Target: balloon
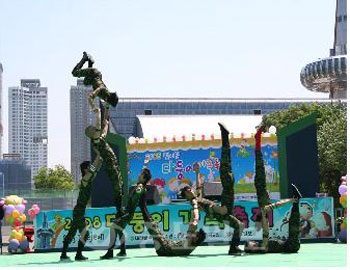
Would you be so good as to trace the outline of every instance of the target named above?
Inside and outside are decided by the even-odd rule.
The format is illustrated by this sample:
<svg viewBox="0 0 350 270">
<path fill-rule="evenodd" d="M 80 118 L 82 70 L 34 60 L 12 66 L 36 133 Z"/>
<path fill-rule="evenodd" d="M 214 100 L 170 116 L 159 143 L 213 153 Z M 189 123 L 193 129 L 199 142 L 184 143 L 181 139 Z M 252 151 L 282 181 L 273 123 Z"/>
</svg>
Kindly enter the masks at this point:
<svg viewBox="0 0 350 270">
<path fill-rule="evenodd" d="M 15 238 L 15 237 L 17 233 L 17 231 L 16 230 L 12 230 L 10 236 L 10 237 Z"/>
<path fill-rule="evenodd" d="M 33 204 L 31 208 L 36 209 L 34 208 L 38 208 L 38 205 L 37 204 Z"/>
<path fill-rule="evenodd" d="M 23 235 L 19 232 L 17 232 L 15 236 L 15 240 L 16 238 L 19 242 L 21 240 Z"/>
<path fill-rule="evenodd" d="M 20 212 L 19 211 L 15 209 L 15 210 L 12 211 L 12 215 L 15 219 L 19 217 L 20 216 Z"/>
<path fill-rule="evenodd" d="M 20 219 L 19 218 L 15 218 L 14 222 L 13 223 L 14 226 L 20 226 L 22 223 Z"/>
<path fill-rule="evenodd" d="M 15 207 L 16 211 L 17 209 L 19 213 L 23 213 L 25 209 L 25 205 L 23 204 L 19 205 L 16 205 Z"/>
<path fill-rule="evenodd" d="M 5 200 L 5 204 L 10 205 L 10 204 L 13 205 L 18 205 L 22 204 L 23 200 L 24 199 L 16 195 L 10 195 L 6 197 Z"/>
<path fill-rule="evenodd" d="M 33 219 L 35 218 L 35 214 L 33 209 L 29 209 L 28 212 L 28 214 L 32 220 Z"/>
<path fill-rule="evenodd" d="M 343 230 L 347 228 L 346 224 L 342 223 L 340 226 L 340 229 Z"/>
<path fill-rule="evenodd" d="M 29 248 L 29 244 L 28 240 L 23 240 L 25 241 L 21 241 L 19 246 L 21 249 L 25 251 L 26 250 Z"/>
<path fill-rule="evenodd" d="M 17 250 L 17 249 L 20 245 L 19 241 L 16 239 L 12 239 L 9 241 L 8 250 L 10 252 Z"/>
<path fill-rule="evenodd" d="M 13 216 L 8 216 L 7 221 L 5 217 L 5 220 L 6 222 L 11 225 L 13 224 L 14 220 Z"/>
<path fill-rule="evenodd" d="M 338 191 L 340 195 L 342 195 L 346 193 L 347 193 L 347 186 L 342 184 L 342 185 L 339 186 Z"/>
<path fill-rule="evenodd" d="M 343 231 L 342 229 L 338 235 L 338 239 L 343 243 L 347 243 L 347 229 L 343 229 Z"/>
<path fill-rule="evenodd" d="M 23 223 L 26 222 L 26 215 L 25 214 L 21 214 L 19 218 L 21 219 L 19 220 Z"/>
<path fill-rule="evenodd" d="M 11 215 L 12 213 L 15 209 L 14 205 L 10 204 L 9 205 L 5 205 L 5 215 Z"/>
<path fill-rule="evenodd" d="M 40 208 L 39 207 L 35 207 L 37 208 L 34 208 L 34 212 L 36 216 L 40 211 Z"/>
<path fill-rule="evenodd" d="M 345 208 L 347 207 L 347 195 L 346 193 L 342 195 L 341 195 L 339 199 L 339 201 L 342 207 Z"/>
<path fill-rule="evenodd" d="M 8 215 L 6 216 L 5 217 L 5 222 L 8 223 L 9 223 L 9 218 L 13 216 Z"/>
<path fill-rule="evenodd" d="M 30 208 L 27 212 L 31 219 L 34 219 L 35 217 L 35 212 L 33 208 Z"/>
</svg>

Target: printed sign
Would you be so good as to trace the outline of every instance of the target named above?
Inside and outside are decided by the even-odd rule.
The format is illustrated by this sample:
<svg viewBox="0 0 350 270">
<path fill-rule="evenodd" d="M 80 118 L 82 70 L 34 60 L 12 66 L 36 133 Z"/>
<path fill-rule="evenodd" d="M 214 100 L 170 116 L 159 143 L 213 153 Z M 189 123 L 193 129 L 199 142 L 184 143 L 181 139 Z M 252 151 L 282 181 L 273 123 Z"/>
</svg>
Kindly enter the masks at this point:
<svg viewBox="0 0 350 270">
<path fill-rule="evenodd" d="M 196 181 L 196 176 L 193 170 L 193 164 L 198 163 L 200 167 L 200 176 L 203 183 L 207 183 L 220 182 L 220 176 L 219 172 L 220 166 L 221 140 L 211 140 L 161 143 L 147 144 L 136 144 L 128 146 L 128 170 L 129 186 L 136 183 L 145 158 L 146 157 L 150 158 L 149 168 L 152 173 L 152 180 L 150 184 L 156 186 L 160 197 L 160 203 L 165 204 L 171 203 L 171 200 L 176 199 L 178 191 L 185 185 L 190 185 L 194 188 Z M 249 200 L 256 199 L 256 191 L 254 186 L 255 166 L 255 151 L 254 153 L 255 140 L 251 138 L 230 138 L 231 152 L 232 168 L 235 179 L 235 200 Z M 277 141 L 276 137 L 264 137 L 262 140 L 262 151 L 265 164 L 267 186 L 271 199 L 280 199 L 279 187 L 280 177 L 278 169 L 278 162 Z"/>
<path fill-rule="evenodd" d="M 301 217 L 300 224 L 302 238 L 315 238 L 334 237 L 334 225 L 333 198 L 328 197 L 324 198 L 302 198 L 299 205 Z M 35 219 L 35 249 L 48 250 L 55 248 L 62 248 L 63 244 L 63 238 L 67 234 L 72 222 L 72 210 L 55 210 L 53 211 L 43 211 L 39 213 Z M 169 205 L 148 206 L 153 219 L 159 223 L 159 227 L 168 240 L 180 240 L 184 239 L 192 213 L 190 204 L 169 204 Z M 110 228 L 115 217 L 115 208 L 110 207 L 108 208 L 88 208 L 86 211 L 85 220 L 89 230 L 90 235 L 85 247 L 100 249 L 109 247 Z M 252 201 L 246 201 L 242 202 L 237 202 L 235 206 L 235 214 L 240 220 L 244 222 L 245 228 L 242 235 L 241 240 L 261 240 L 262 234 L 259 223 L 255 222 L 258 211 L 257 203 Z M 201 212 L 198 228 L 202 228 L 207 234 L 205 243 L 225 242 L 229 242 L 232 236 L 233 229 L 214 219 L 206 216 L 205 212 Z M 139 209 L 137 208 L 133 218 L 125 229 L 126 241 L 127 246 L 141 246 L 154 243 L 145 227 L 142 215 Z M 269 213 L 270 237 L 280 239 L 284 239 L 288 238 L 288 220 L 292 204 L 288 204 L 276 209 Z M 79 238 L 79 233 L 77 233 L 70 246 L 76 248 Z M 116 241 L 118 246 L 119 240 Z"/>
</svg>

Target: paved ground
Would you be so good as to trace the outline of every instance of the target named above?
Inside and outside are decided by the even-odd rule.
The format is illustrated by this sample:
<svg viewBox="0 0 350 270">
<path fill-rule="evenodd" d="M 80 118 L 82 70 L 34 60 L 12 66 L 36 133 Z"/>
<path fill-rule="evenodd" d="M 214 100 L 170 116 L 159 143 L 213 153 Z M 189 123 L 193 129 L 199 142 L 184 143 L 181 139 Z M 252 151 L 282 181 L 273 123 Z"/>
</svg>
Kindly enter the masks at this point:
<svg viewBox="0 0 350 270">
<path fill-rule="evenodd" d="M 178 267 L 231 267 L 235 269 L 240 268 L 248 269 L 252 267 L 270 267 L 289 267 L 293 268 L 298 267 L 316 267 L 316 269 L 323 267 L 330 269 L 346 268 L 347 264 L 347 245 L 334 243 L 322 243 L 312 244 L 302 244 L 300 251 L 296 254 L 266 254 L 246 255 L 237 257 L 227 255 L 228 246 L 199 246 L 190 256 L 184 257 L 158 257 L 155 252 L 154 248 L 135 248 L 127 250 L 127 256 L 120 258 L 116 257 L 110 260 L 101 260 L 98 258 L 106 252 L 102 250 L 87 251 L 83 253 L 90 259 L 84 262 L 74 262 L 74 252 L 69 252 L 69 256 L 73 259 L 67 262 L 62 262 L 59 260 L 60 252 L 35 253 L 31 253 L 20 255 L 13 255 L 5 253 L 0 256 L 0 269 L 6 266 L 16 269 L 24 269 L 22 267 L 32 267 L 36 269 L 40 267 L 67 267 L 71 268 L 80 267 L 84 268 L 89 267 L 99 267 L 104 266 L 116 268 L 135 267 L 143 269 L 153 267 L 160 267 L 160 269 Z"/>
</svg>

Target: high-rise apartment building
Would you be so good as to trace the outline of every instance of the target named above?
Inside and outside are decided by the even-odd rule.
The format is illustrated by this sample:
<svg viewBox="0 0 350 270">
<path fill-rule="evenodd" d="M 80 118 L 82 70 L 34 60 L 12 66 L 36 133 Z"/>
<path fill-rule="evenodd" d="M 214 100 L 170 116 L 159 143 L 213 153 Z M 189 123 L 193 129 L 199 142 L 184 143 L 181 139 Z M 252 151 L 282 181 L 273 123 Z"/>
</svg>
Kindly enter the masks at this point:
<svg viewBox="0 0 350 270">
<path fill-rule="evenodd" d="M 31 167 L 32 179 L 36 176 L 38 170 L 43 167 L 47 167 L 48 159 L 48 153 L 47 149 L 48 141 L 48 107 L 47 109 L 48 100 L 47 87 L 41 87 L 39 79 L 21 79 L 21 86 L 9 87 L 8 104 L 9 112 L 8 116 L 9 130 L 9 153 L 15 153 L 20 154 L 22 159 Z"/>
<path fill-rule="evenodd" d="M 70 93 L 70 114 L 71 136 L 71 173 L 73 174 L 75 183 L 78 183 L 81 176 L 80 169 L 80 163 L 86 160 L 91 160 L 90 140 L 86 137 L 84 132 L 86 127 L 91 124 L 93 124 L 93 115 L 90 111 L 88 103 L 88 96 L 91 92 L 93 88 L 84 86 L 83 79 L 77 79 L 77 86 L 71 86 Z"/>
</svg>

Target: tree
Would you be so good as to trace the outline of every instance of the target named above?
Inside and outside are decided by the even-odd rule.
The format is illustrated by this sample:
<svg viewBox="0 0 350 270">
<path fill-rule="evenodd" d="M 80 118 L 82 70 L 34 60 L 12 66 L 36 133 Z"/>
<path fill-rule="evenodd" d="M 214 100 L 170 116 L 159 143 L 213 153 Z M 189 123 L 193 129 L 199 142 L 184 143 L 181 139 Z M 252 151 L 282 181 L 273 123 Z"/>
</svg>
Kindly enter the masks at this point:
<svg viewBox="0 0 350 270">
<path fill-rule="evenodd" d="M 36 189 L 46 189 L 67 190 L 71 190 L 75 188 L 75 184 L 73 180 L 73 175 L 68 171 L 61 165 L 57 165 L 53 168 L 48 168 L 44 167 L 39 169 L 37 174 L 34 178 L 34 184 Z"/>
<path fill-rule="evenodd" d="M 318 157 L 319 159 L 319 173 L 321 192 L 327 192 L 335 198 L 336 206 L 338 203 L 337 197 L 339 197 L 338 190 L 339 182 L 341 176 L 346 174 L 347 169 L 346 156 L 347 146 L 346 121 L 347 123 L 346 105 L 342 103 L 335 103 L 321 104 L 317 103 L 309 104 L 304 104 L 297 106 L 292 106 L 285 110 L 274 112 L 264 116 L 262 122 L 267 127 L 274 125 L 277 129 L 277 130 L 290 124 L 314 112 L 318 113 L 316 121 L 317 127 Z"/>
</svg>

